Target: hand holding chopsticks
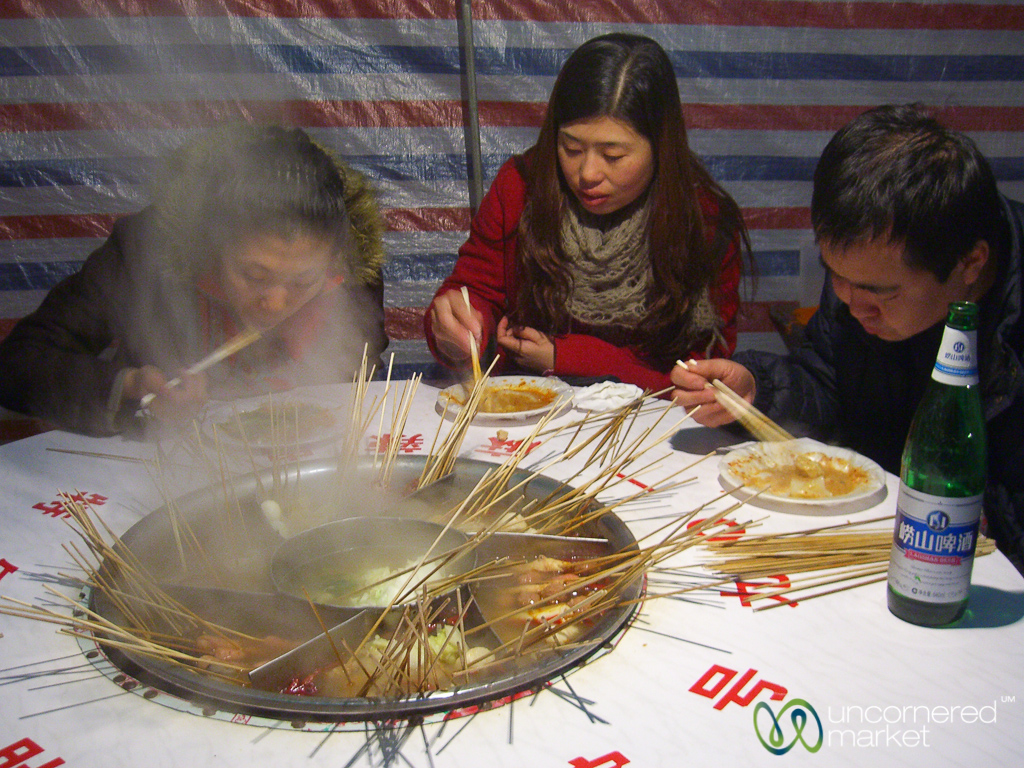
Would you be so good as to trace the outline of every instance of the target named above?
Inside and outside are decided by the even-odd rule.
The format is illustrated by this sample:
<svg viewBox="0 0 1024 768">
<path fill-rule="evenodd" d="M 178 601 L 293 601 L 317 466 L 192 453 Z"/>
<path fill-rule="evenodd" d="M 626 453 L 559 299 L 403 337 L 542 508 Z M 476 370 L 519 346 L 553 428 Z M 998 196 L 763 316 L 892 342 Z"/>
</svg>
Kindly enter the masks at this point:
<svg viewBox="0 0 1024 768">
<path fill-rule="evenodd" d="M 479 381 L 482 377 L 482 372 L 479 357 L 479 352 L 476 339 L 472 331 L 468 331 L 468 337 L 471 357 L 474 382 Z M 472 306 L 470 302 L 468 290 L 467 286 L 462 286 L 461 289 L 462 296 L 468 309 L 472 312 Z"/>
<path fill-rule="evenodd" d="M 186 370 L 188 374 L 193 375 L 200 373 L 239 351 L 257 340 L 262 334 L 261 330 L 249 329 L 237 335 L 204 358 Z M 145 408 L 157 397 L 156 393 L 149 393 L 140 399 L 140 408 Z M 181 383 L 181 378 L 175 378 L 165 384 L 167 388 L 178 387 Z"/>
<path fill-rule="evenodd" d="M 793 440 L 793 436 L 769 418 L 745 399 L 734 391 L 720 379 L 708 377 L 704 383 L 704 388 L 714 390 L 715 400 L 725 411 L 747 429 L 757 439 L 766 442 L 773 442 Z M 677 365 L 691 372 L 690 365 L 678 359 Z"/>
</svg>

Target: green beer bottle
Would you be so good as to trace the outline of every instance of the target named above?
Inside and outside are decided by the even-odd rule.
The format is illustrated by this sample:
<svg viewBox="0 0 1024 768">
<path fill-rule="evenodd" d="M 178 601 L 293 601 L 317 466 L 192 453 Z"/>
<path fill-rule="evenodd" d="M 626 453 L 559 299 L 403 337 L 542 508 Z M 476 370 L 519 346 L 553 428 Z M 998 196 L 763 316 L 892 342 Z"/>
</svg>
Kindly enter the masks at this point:
<svg viewBox="0 0 1024 768">
<path fill-rule="evenodd" d="M 915 412 L 902 456 L 900 486 L 888 576 L 888 608 L 898 617 L 914 624 L 936 627 L 957 620 L 966 608 L 986 478 L 986 439 L 978 379 L 977 350 L 978 305 L 970 302 L 950 303 L 946 325 L 929 386 Z"/>
</svg>

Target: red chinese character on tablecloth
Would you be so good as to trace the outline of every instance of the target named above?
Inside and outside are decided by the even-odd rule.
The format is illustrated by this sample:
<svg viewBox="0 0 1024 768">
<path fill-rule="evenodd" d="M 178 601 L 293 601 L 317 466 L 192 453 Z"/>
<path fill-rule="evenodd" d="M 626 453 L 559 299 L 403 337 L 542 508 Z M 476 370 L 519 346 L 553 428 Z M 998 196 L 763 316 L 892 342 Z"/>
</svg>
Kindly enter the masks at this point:
<svg viewBox="0 0 1024 768">
<path fill-rule="evenodd" d="M 496 457 L 504 457 L 511 456 L 519 450 L 524 441 L 522 440 L 502 439 L 500 436 L 488 437 L 488 443 L 476 448 L 477 452 L 486 454 Z M 525 452 L 528 453 L 542 443 L 538 440 L 530 444 Z"/>
<path fill-rule="evenodd" d="M 615 751 L 590 761 L 580 756 L 569 761 L 569 764 L 575 768 L 621 768 L 631 761 L 617 751 Z"/>
<path fill-rule="evenodd" d="M 4 558 L 0 558 L 0 581 L 8 574 L 12 574 L 19 569 Z"/>
<path fill-rule="evenodd" d="M 746 530 L 733 520 L 723 518 L 711 526 L 713 528 L 720 525 L 724 525 L 733 529 L 727 533 L 719 532 L 705 538 L 708 542 L 729 541 L 740 539 Z M 688 530 L 698 526 L 706 520 L 702 518 L 690 521 L 686 527 Z M 704 532 L 697 532 L 698 536 L 705 537 Z"/>
<path fill-rule="evenodd" d="M 73 494 L 65 493 L 61 497 L 70 502 L 86 504 L 92 506 L 103 506 L 108 499 L 106 496 L 96 493 L 86 493 L 78 492 Z"/>
<path fill-rule="evenodd" d="M 780 589 L 788 589 L 792 586 L 789 577 L 783 574 L 766 577 L 772 579 L 775 583 L 760 581 L 735 581 L 736 591 L 720 590 L 720 595 L 727 597 L 739 597 L 741 604 L 745 607 L 751 607 L 752 602 L 751 598 L 760 594 L 762 592 L 774 592 Z M 796 607 L 798 603 L 778 594 L 767 594 L 768 598 L 784 603 L 788 603 L 792 607 Z"/>
<path fill-rule="evenodd" d="M 44 749 L 30 739 L 25 738 L 0 749 L 0 768 L 56 768 L 66 763 L 62 758 L 56 758 L 42 765 L 28 766 L 27 761 L 43 753 Z"/>
<path fill-rule="evenodd" d="M 89 493 L 77 492 L 61 494 L 59 499 L 53 501 L 34 504 L 33 508 L 53 517 L 66 517 L 65 505 L 75 503 L 91 506 L 103 506 L 109 498 L 97 493 Z"/>
<path fill-rule="evenodd" d="M 410 436 L 402 435 L 399 445 L 399 451 L 403 453 L 413 453 L 423 448 L 423 435 L 418 433 Z M 388 433 L 380 436 L 379 441 L 376 435 L 368 437 L 368 452 L 373 453 L 382 454 L 388 452 L 391 442 L 392 436 Z"/>
<path fill-rule="evenodd" d="M 749 669 L 714 705 L 714 709 L 721 710 L 730 703 L 736 703 L 743 707 L 749 706 L 761 691 L 770 691 L 770 700 L 782 701 L 787 693 L 787 689 L 779 685 L 762 680 L 756 682 L 746 694 L 741 694 L 742 689 L 756 676 L 757 670 Z M 737 675 L 736 671 L 714 664 L 689 690 L 689 691 L 713 700 Z M 716 678 L 716 682 L 709 687 L 709 683 Z"/>
<path fill-rule="evenodd" d="M 60 501 L 52 501 L 48 502 L 40 502 L 33 505 L 33 508 L 41 511 L 45 514 L 54 517 L 66 517 L 68 516 L 65 510 L 64 502 Z"/>
</svg>

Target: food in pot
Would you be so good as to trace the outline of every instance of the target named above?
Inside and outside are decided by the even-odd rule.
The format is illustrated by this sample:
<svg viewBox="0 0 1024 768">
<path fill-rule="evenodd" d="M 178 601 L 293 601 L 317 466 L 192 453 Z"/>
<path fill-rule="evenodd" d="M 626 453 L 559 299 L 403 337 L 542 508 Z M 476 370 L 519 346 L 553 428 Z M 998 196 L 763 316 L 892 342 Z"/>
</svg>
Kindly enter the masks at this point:
<svg viewBox="0 0 1024 768">
<path fill-rule="evenodd" d="M 542 638 L 556 644 L 563 644 L 576 638 L 601 614 L 609 597 L 607 577 L 595 575 L 596 565 L 589 559 L 567 560 L 542 555 L 502 567 L 497 575 L 481 581 L 476 594 L 485 617 L 499 617 L 493 624 L 494 632 L 505 642 L 522 639 L 532 643 Z"/>
</svg>

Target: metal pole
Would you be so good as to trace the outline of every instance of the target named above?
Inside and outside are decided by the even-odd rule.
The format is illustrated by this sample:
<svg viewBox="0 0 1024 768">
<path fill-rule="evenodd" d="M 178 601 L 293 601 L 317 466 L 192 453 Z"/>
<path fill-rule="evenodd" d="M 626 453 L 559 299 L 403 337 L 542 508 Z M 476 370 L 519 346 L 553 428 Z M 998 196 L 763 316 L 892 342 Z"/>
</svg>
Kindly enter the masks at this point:
<svg viewBox="0 0 1024 768">
<path fill-rule="evenodd" d="M 461 16 L 459 28 L 460 32 L 460 48 L 464 74 L 463 82 L 467 105 L 466 140 L 469 192 L 471 210 L 475 215 L 483 196 L 483 177 L 479 121 L 479 109 L 476 85 L 475 54 L 473 39 L 473 20 L 470 0 L 460 0 Z"/>
</svg>

